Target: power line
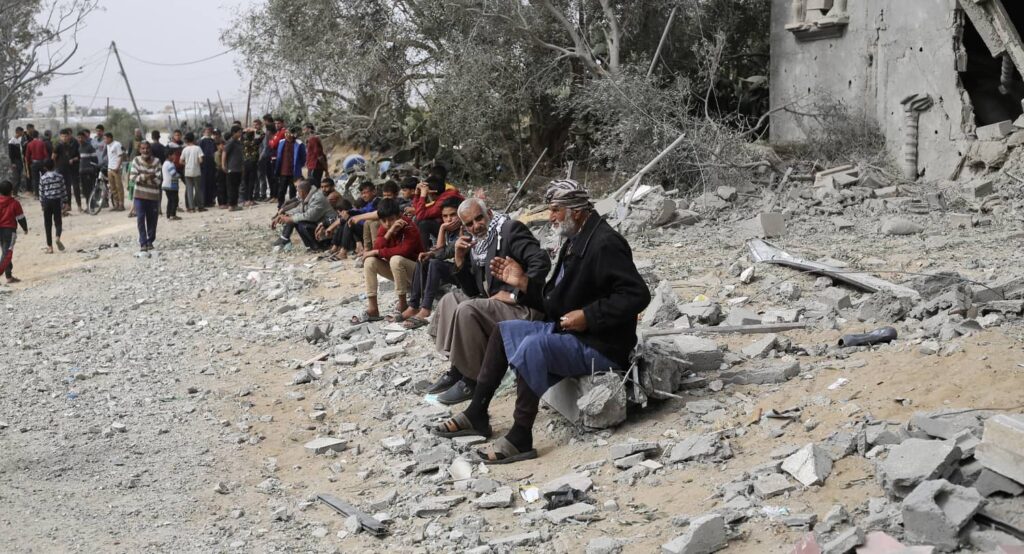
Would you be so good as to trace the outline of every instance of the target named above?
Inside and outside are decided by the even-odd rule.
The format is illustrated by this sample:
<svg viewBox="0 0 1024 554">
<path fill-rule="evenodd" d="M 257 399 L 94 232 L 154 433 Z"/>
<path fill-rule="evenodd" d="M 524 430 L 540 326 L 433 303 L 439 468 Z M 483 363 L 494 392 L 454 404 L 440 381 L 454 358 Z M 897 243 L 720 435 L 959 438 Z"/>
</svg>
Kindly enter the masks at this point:
<svg viewBox="0 0 1024 554">
<path fill-rule="evenodd" d="M 91 99 L 88 107 L 86 113 L 90 111 L 98 95 L 100 88 L 102 85 L 105 77 L 105 73 L 107 69 L 111 53 L 111 52 L 108 48 L 107 55 L 101 75 L 92 99 Z"/>
<path fill-rule="evenodd" d="M 223 56 L 234 51 L 237 48 L 231 48 L 220 53 L 201 59 L 187 62 L 175 63 L 164 63 L 147 61 L 134 56 L 122 50 L 121 52 L 127 57 L 144 64 L 166 67 L 184 66 L 197 64 Z"/>
</svg>

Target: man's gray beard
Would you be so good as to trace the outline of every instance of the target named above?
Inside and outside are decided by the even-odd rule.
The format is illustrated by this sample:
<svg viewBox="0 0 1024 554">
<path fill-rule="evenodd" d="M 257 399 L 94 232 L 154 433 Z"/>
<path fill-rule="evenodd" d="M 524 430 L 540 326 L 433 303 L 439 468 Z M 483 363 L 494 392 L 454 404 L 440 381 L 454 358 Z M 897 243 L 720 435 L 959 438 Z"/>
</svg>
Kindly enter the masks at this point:
<svg viewBox="0 0 1024 554">
<path fill-rule="evenodd" d="M 578 226 L 572 217 L 575 213 L 570 210 L 566 210 L 566 214 L 564 219 L 558 226 L 558 233 L 560 238 L 565 239 L 570 239 L 577 235 L 579 230 Z"/>
</svg>

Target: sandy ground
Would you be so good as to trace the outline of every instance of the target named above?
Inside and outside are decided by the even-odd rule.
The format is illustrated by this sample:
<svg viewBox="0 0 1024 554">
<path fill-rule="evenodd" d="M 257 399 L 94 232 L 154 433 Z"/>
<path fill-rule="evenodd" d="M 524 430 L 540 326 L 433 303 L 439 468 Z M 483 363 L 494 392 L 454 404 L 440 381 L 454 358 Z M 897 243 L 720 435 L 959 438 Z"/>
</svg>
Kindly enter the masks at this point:
<svg viewBox="0 0 1024 554">
<path fill-rule="evenodd" d="M 361 536 L 336 539 L 344 519 L 320 505 L 300 508 L 294 527 L 276 535 L 267 515 L 272 506 L 254 487 L 268 476 L 266 461 L 274 458 L 291 497 L 306 498 L 325 490 L 356 502 L 367 502 L 403 485 L 388 474 L 387 457 L 342 453 L 336 458 L 311 457 L 300 447 L 316 430 L 352 422 L 360 425 L 352 443 L 374 451 L 382 438 L 395 433 L 374 418 L 382 398 L 349 395 L 344 403 L 330 405 L 322 392 L 308 388 L 303 402 L 288 401 L 290 367 L 283 360 L 302 360 L 320 352 L 301 341 L 275 347 L 239 342 L 229 351 L 182 351 L 182 367 L 201 363 L 230 365 L 230 370 L 184 376 L 175 385 L 180 395 L 187 384 L 206 391 L 200 417 L 161 417 L 158 410 L 143 410 L 139 417 L 173 430 L 169 435 L 190 445 L 181 449 L 153 434 L 160 450 L 140 449 L 175 462 L 154 464 L 161 471 L 143 477 L 154 485 L 143 491 L 90 492 L 89 484 L 75 477 L 76 467 L 63 465 L 61 449 L 34 450 L 29 444 L 52 435 L 69 406 L 45 405 L 52 427 L 15 431 L 26 414 L 0 413 L 11 426 L 0 432 L 6 459 L 0 467 L 0 495 L 16 499 L 0 505 L 0 534 L 13 541 L 13 551 L 181 551 L 192 547 L 202 551 L 241 550 L 416 551 L 407 528 L 382 541 Z M 727 387 L 720 393 L 700 392 L 728 404 L 727 416 L 693 429 L 682 418 L 687 398 L 657 403 L 616 429 L 595 435 L 578 432 L 545 410 L 538 423 L 540 459 L 492 470 L 491 477 L 506 484 L 541 483 L 570 471 L 573 466 L 607 457 L 607 445 L 633 438 L 659 441 L 672 429 L 682 436 L 715 429 L 741 428 L 744 434 L 730 442 L 736 456 L 725 463 L 693 463 L 666 469 L 630 488 L 612 482 L 618 472 L 610 463 L 595 471 L 595 499 L 616 499 L 621 511 L 602 513 L 599 522 L 553 528 L 548 551 L 581 552 L 588 539 L 604 535 L 631 539 L 626 552 L 651 552 L 684 530 L 670 525 L 670 517 L 682 514 L 695 516 L 715 510 L 714 488 L 769 459 L 769 451 L 784 445 L 805 445 L 866 416 L 903 423 L 916 411 L 950 407 L 1009 409 L 1020 405 L 1024 358 L 1018 327 L 1008 326 L 963 339 L 964 351 L 947 357 L 925 356 L 907 342 L 854 354 L 847 360 L 801 357 L 805 376 L 777 386 Z M 31 230 L 18 238 L 14 273 L 23 280 L 9 294 L 56 299 L 68 288 L 78 294 L 103 294 L 104 282 L 86 283 L 96 274 L 131 277 L 136 266 L 135 221 L 120 212 L 66 217 L 63 236 L 68 252 L 45 255 L 39 204 L 23 198 Z M 274 208 L 263 205 L 243 212 L 182 214 L 183 222 L 159 221 L 157 248 L 173 238 L 185 257 L 187 240 L 203 240 L 239 269 L 260 264 L 251 252 L 238 253 L 239 240 L 268 245 L 269 233 L 253 229 L 266 223 Z M 675 284 L 682 297 L 714 290 L 724 282 L 719 273 L 738 251 L 735 239 L 708 240 L 706 234 L 689 239 L 684 253 L 669 242 L 635 248 L 638 258 L 692 266 Z M 853 511 L 871 497 L 884 496 L 869 462 L 854 455 L 839 462 L 826 484 L 769 502 L 821 516 L 836 502 Z M 763 519 L 744 524 L 726 551 L 749 554 L 787 552 L 802 533 Z M 362 291 L 362 273 L 350 268 L 327 270 L 298 249 L 283 257 L 325 273 L 318 286 L 305 293 L 329 307 Z M 229 289 L 196 296 L 181 289 L 163 310 L 164 317 L 178 310 L 259 318 L 260 307 L 232 301 Z M 782 409 L 803 406 L 803 421 L 813 417 L 821 423 L 811 432 L 793 423 L 781 438 L 769 439 L 750 419 L 756 409 Z M 166 516 L 152 498 L 143 508 L 115 510 L 109 507 L 136 494 L 156 495 L 177 489 L 188 499 L 172 502 Z M 482 513 L 490 525 L 487 538 L 526 531 L 509 509 Z M 263 439 L 255 444 L 232 444 L 231 429 L 215 431 L 220 420 L 234 426 L 245 419 Z M 839 331 L 807 331 L 787 334 L 797 344 L 833 343 Z M 33 486 L 23 480 L 22 472 L 36 463 L 51 468 L 50 481 Z M 506 396 L 494 404 L 496 430 L 510 426 L 511 404 Z M 408 347 L 439 369 L 443 364 L 422 337 Z M 418 399 L 405 390 L 382 391 L 389 400 L 415 405 Z M 307 415 L 318 404 L 329 406 L 327 424 L 312 423 Z M 900 260 L 904 267 L 925 267 L 935 251 Z M 117 528 L 145 520 L 149 534 L 123 534 Z M 86 463 L 94 470 L 117 469 L 99 457 Z M 328 527 L 327 538 L 309 543 L 311 529 Z M 751 338 L 733 337 L 722 341 L 736 351 Z M 214 482 L 230 483 L 232 495 L 213 493 Z M 826 388 L 839 377 L 851 379 L 849 385 L 833 391 Z M 465 505 L 442 521 L 450 522 L 473 510 Z M 205 543 L 183 543 L 181 535 L 195 532 Z M 758 281 L 734 294 L 752 294 L 766 283 Z M 3 394 L 19 394 L 14 382 L 6 382 Z M 814 278 L 801 276 L 801 285 L 810 290 Z M 789 279 L 784 268 L 768 272 Z M 241 508 L 246 514 L 238 518 L 228 514 Z M 945 257 L 956 260 L 960 251 L 950 251 Z M 25 355 L 11 350 L 2 357 Z"/>
</svg>

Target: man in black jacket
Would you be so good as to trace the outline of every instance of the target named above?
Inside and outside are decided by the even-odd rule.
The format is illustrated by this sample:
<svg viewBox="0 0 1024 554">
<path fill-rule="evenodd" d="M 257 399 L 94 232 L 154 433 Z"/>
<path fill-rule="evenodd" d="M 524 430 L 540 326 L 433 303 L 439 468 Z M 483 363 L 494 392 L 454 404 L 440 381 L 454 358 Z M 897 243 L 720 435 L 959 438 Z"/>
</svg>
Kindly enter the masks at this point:
<svg viewBox="0 0 1024 554">
<path fill-rule="evenodd" d="M 562 247 L 552 277 L 544 285 L 527 278 L 520 264 L 506 258 L 495 258 L 491 264 L 491 273 L 520 292 L 524 303 L 544 312 L 546 321 L 504 321 L 490 338 L 472 401 L 465 411 L 437 427 L 433 432 L 444 437 L 475 435 L 491 436 L 488 407 L 508 367 L 517 373 L 517 392 L 513 428 L 487 450 L 477 452 L 485 463 L 509 463 L 535 458 L 532 430 L 538 411 L 540 397 L 562 378 L 588 375 L 593 372 L 624 371 L 628 369 L 630 354 L 636 344 L 637 318 L 650 301 L 650 292 L 636 269 L 628 243 L 595 212 L 588 194 L 572 180 L 553 182 L 545 198 L 551 209 L 550 220 L 566 241 Z"/>
<path fill-rule="evenodd" d="M 465 229 L 455 244 L 454 277 L 461 291 L 450 293 L 442 299 L 435 314 L 436 345 L 439 351 L 450 353 L 451 368 L 427 389 L 427 393 L 438 394 L 438 401 L 449 405 L 461 403 L 472 398 L 488 340 L 495 330 L 498 322 L 509 320 L 531 320 L 541 318 L 541 313 L 520 302 L 516 289 L 491 275 L 490 264 L 494 258 L 510 258 L 522 267 L 526 279 L 540 285 L 550 269 L 550 259 L 537 240 L 525 225 L 510 218 L 505 214 L 492 212 L 481 199 L 471 198 L 462 202 L 457 213 Z"/>
</svg>

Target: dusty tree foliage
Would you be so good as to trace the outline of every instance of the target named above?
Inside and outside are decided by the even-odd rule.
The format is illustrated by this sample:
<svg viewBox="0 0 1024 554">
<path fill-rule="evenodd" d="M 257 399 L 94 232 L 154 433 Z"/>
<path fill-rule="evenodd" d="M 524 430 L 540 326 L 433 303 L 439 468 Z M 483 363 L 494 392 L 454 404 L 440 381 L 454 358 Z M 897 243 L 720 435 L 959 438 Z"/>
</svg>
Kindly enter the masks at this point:
<svg viewBox="0 0 1024 554">
<path fill-rule="evenodd" d="M 0 138 L 6 142 L 9 122 L 18 115 L 17 110 L 42 86 L 58 75 L 73 74 L 64 70 L 78 49 L 77 33 L 82 28 L 85 18 L 97 8 L 97 0 L 0 0 Z"/>
<path fill-rule="evenodd" d="M 694 137 L 653 176 L 672 185 L 699 182 L 707 173 L 746 164 L 742 143 L 760 138 L 766 130 L 769 1 L 754 0 L 261 0 L 240 16 L 223 35 L 225 43 L 240 50 L 243 68 L 271 99 L 271 106 L 295 121 L 308 118 L 319 124 L 324 133 L 399 160 L 447 160 L 462 176 L 508 182 L 522 177 L 545 148 L 550 168 L 573 160 L 578 166 L 631 174 L 685 130 Z M 675 18 L 659 51 L 663 31 L 672 13 Z"/>
</svg>

